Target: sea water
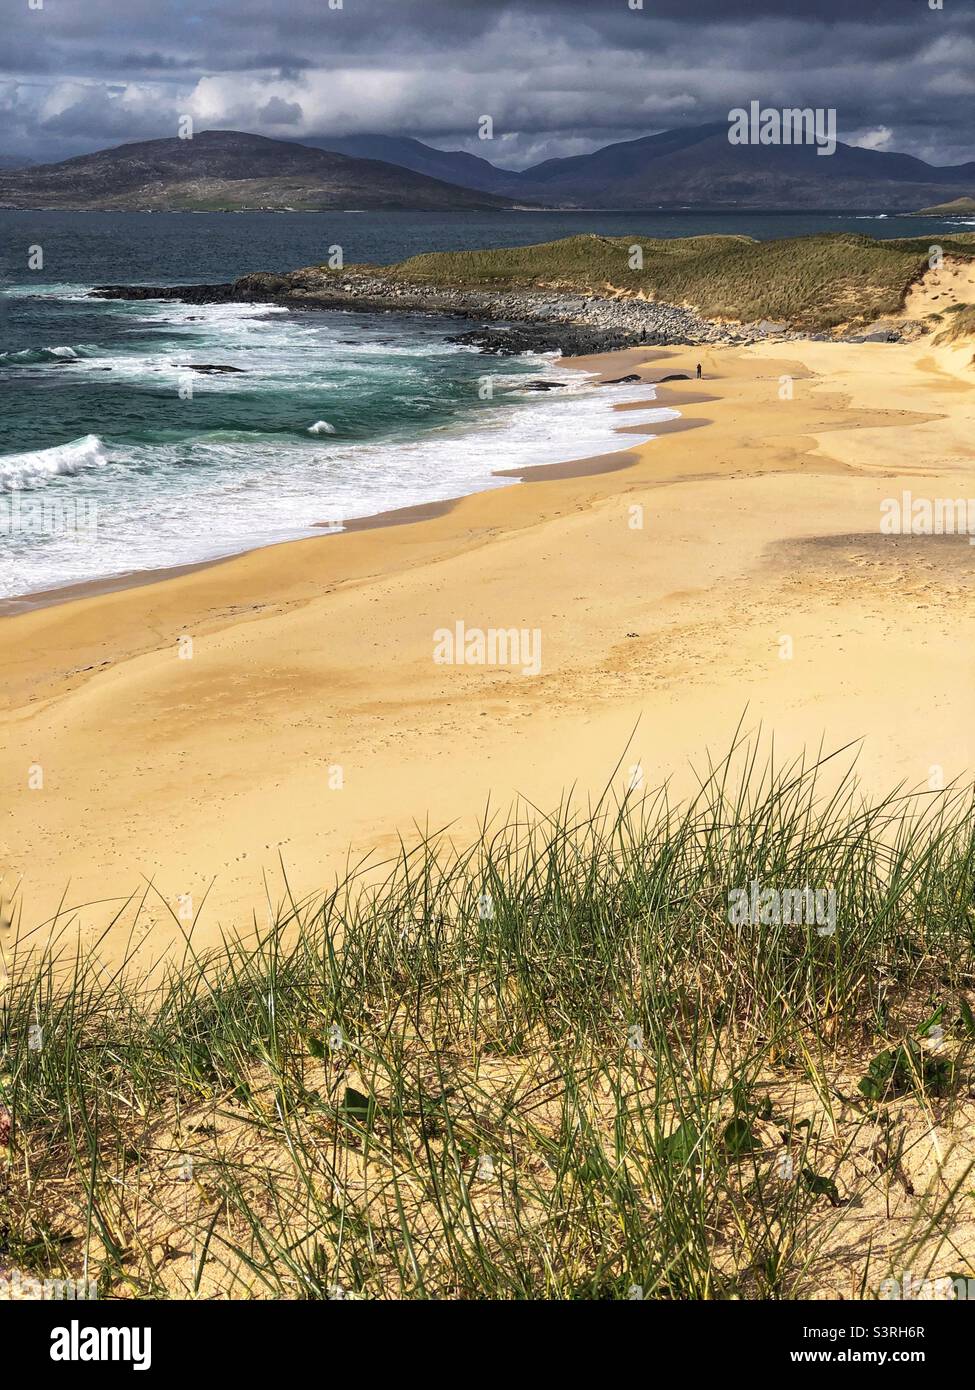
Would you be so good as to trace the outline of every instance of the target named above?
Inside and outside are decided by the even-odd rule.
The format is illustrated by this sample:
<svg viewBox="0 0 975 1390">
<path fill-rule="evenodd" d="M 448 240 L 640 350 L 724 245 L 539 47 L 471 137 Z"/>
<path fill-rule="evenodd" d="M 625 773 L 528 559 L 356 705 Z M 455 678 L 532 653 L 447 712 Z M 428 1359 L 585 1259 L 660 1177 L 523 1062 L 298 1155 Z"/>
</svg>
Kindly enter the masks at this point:
<svg viewBox="0 0 975 1390">
<path fill-rule="evenodd" d="M 171 301 L 100 301 L 88 296 L 92 286 L 107 283 L 180 284 L 225 281 L 255 270 L 284 270 L 321 261 L 339 244 L 346 262 L 384 263 L 426 250 L 527 243 L 584 231 L 652 236 L 733 229 L 763 236 L 868 228 L 859 217 L 609 214 L 143 214 L 0 212 L 0 597 L 205 560 L 279 540 L 339 529 L 346 520 L 513 483 L 495 472 L 609 453 L 635 441 L 617 433 L 619 402 L 644 402 L 624 423 L 642 425 L 645 437 L 676 412 L 656 408 L 646 386 L 603 386 L 551 356 L 490 357 L 447 340 L 470 324 L 437 317 L 288 310 L 268 304 L 193 305 Z M 918 219 L 889 218 L 870 225 L 871 234 L 928 234 Z M 535 378 L 561 384 L 549 393 L 524 389 Z"/>
</svg>

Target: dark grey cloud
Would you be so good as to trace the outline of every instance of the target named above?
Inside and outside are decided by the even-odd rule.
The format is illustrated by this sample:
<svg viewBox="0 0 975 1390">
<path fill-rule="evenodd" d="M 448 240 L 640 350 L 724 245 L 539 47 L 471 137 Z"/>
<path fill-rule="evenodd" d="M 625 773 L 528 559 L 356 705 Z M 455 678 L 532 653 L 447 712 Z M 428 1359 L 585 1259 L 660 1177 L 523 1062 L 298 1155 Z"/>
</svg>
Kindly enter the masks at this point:
<svg viewBox="0 0 975 1390">
<path fill-rule="evenodd" d="M 371 131 L 410 135 L 516 166 L 659 130 L 725 118 L 729 109 L 757 99 L 769 105 L 835 106 L 841 137 L 949 163 L 975 158 L 975 6 L 971 0 L 944 0 L 940 10 L 921 0 L 645 0 L 641 10 L 635 0 L 341 0 L 164 0 L 45 0 L 41 11 L 19 1 L 5 14 L 0 66 L 0 153 L 54 159 L 120 141 L 173 134 L 182 115 L 192 115 L 197 127 L 233 127 L 302 139 Z M 494 118 L 495 140 L 478 140 L 478 122 L 486 114 Z"/>
<path fill-rule="evenodd" d="M 298 102 L 287 102 L 277 97 L 273 97 L 261 107 L 258 113 L 259 118 L 262 123 L 274 125 L 297 125 L 303 120 L 303 109 Z"/>
</svg>

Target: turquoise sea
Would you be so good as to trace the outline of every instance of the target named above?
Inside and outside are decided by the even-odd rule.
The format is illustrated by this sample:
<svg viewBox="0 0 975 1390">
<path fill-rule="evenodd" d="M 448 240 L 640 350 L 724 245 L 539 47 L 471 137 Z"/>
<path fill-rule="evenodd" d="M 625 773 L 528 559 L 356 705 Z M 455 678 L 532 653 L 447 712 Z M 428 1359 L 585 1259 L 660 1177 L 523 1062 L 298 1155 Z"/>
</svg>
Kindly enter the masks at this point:
<svg viewBox="0 0 975 1390">
<path fill-rule="evenodd" d="M 135 214 L 0 212 L 0 598 L 112 575 L 197 561 L 317 530 L 318 525 L 511 483 L 491 471 L 592 455 L 617 447 L 612 406 L 619 400 L 647 398 L 645 388 L 602 388 L 551 358 L 492 359 L 446 342 L 457 320 L 285 310 L 261 305 L 192 306 L 168 301 L 106 302 L 88 299 L 90 287 L 105 283 L 179 284 L 224 281 L 250 271 L 290 269 L 325 259 L 331 246 L 342 245 L 345 262 L 388 263 L 421 251 L 534 242 L 586 231 L 659 237 L 732 230 L 763 238 L 829 229 L 933 237 L 949 227 L 945 220 L 852 215 L 571 213 L 527 214 Z M 544 375 L 570 383 L 566 392 L 525 393 L 525 381 Z M 238 368 L 232 373 L 198 373 L 191 364 Z M 644 411 L 647 436 L 666 411 Z"/>
</svg>

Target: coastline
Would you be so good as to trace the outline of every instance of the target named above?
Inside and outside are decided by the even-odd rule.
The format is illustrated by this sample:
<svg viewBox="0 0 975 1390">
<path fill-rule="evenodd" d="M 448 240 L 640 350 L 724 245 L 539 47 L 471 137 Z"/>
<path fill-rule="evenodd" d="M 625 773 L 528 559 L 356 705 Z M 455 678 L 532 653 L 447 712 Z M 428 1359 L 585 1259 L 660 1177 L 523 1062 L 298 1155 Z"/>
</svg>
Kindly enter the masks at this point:
<svg viewBox="0 0 975 1390">
<path fill-rule="evenodd" d="M 299 530 L 276 539 L 242 543 L 239 548 L 185 562 L 110 573 L 90 579 L 0 597 L 0 620 L 44 608 L 177 578 L 257 550 L 268 549 L 310 538 L 319 527 L 330 535 L 423 521 L 443 514 L 458 501 L 483 489 L 476 488 L 453 497 L 377 511 L 344 519 L 338 532 L 334 521 L 314 521 L 308 530 Z M 585 476 L 594 472 L 612 471 L 627 466 L 631 456 L 623 449 L 590 457 L 491 470 L 491 476 L 521 482 L 551 478 Z M 587 372 L 599 386 L 619 384 L 609 379 L 609 371 L 631 370 L 646 360 L 650 349 L 623 349 L 608 355 L 611 365 L 604 371 L 584 357 L 558 359 L 558 366 Z M 671 420 L 614 426 L 614 433 L 632 432 L 647 440 L 680 428 L 691 428 L 706 422 Z M 676 401 L 656 398 L 663 387 L 655 387 L 652 397 L 645 400 L 612 402 L 612 412 L 674 408 Z"/>
<path fill-rule="evenodd" d="M 0 627 L 6 679 L 0 774 L 11 791 L 0 824 L 5 902 L 16 889 L 24 931 L 56 916 L 58 905 L 99 904 L 59 918 L 69 938 L 88 944 L 119 914 L 100 950 L 109 956 L 126 941 L 135 915 L 154 952 L 180 937 L 172 918 L 180 897 L 206 903 L 195 940 L 244 929 L 286 893 L 280 864 L 297 899 L 323 892 L 350 862 L 378 865 L 424 824 L 463 839 L 487 806 L 504 808 L 521 795 L 545 811 L 573 784 L 581 798 L 604 788 L 619 760 L 641 766 L 648 784 L 692 785 L 687 762 L 726 752 L 739 719 L 774 733 L 780 754 L 866 739 L 860 768 L 867 788 L 887 793 L 899 780 L 920 786 L 936 763 L 948 779 L 975 768 L 965 691 L 971 689 L 975 604 L 962 544 L 884 543 L 878 532 L 878 503 L 908 487 L 975 496 L 971 435 L 973 388 L 958 358 L 928 345 L 787 343 L 640 353 L 644 376 L 705 368 L 705 380 L 667 383 L 667 405 L 711 398 L 695 416 L 709 428 L 683 428 L 607 457 L 607 467 L 535 477 L 532 486 L 474 493 L 418 518 L 275 545 L 153 581 L 10 616 Z M 469 625 L 539 629 L 545 643 L 541 675 L 532 679 L 508 668 L 434 665 L 431 634 L 461 618 Z M 630 370 L 625 354 L 587 361 L 615 376 Z M 931 630 L 930 611 L 950 604 L 951 631 Z M 27 764 L 44 767 L 44 790 L 27 789 Z M 193 636 L 193 660 L 177 657 L 182 634 Z M 796 384 L 791 402 L 777 396 L 784 373 Z M 793 638 L 794 658 L 779 659 L 780 636 Z M 644 508 L 644 527 L 631 529 L 632 507 Z M 334 767 L 342 768 L 342 788 L 328 786 Z M 149 896 L 139 915 L 128 895 Z"/>
</svg>

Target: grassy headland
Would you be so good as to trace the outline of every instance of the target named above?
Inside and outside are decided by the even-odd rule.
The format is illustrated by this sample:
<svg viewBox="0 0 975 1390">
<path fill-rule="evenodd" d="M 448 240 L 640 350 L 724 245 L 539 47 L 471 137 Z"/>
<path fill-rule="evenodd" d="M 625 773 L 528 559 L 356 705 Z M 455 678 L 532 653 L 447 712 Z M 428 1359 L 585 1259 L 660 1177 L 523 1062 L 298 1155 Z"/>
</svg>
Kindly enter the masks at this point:
<svg viewBox="0 0 975 1390">
<path fill-rule="evenodd" d="M 287 273 L 255 272 L 228 284 L 179 286 L 102 286 L 92 292 L 99 298 L 179 298 L 193 303 L 271 300 L 293 307 L 435 313 L 474 319 L 563 327 L 565 353 L 592 353 L 629 345 L 752 341 L 775 329 L 807 334 L 845 328 L 855 333 L 888 317 L 903 317 L 908 294 L 932 272 L 932 242 L 924 238 L 878 240 L 846 232 L 764 241 L 736 235 L 663 239 L 582 235 L 530 246 L 423 254 L 392 265 L 315 265 Z M 945 265 L 955 269 L 975 261 L 975 233 L 962 233 L 940 240 Z M 533 346 L 549 351 L 553 344 L 544 336 Z M 530 351 L 534 344 L 519 340 L 515 350 Z M 586 326 L 590 339 L 577 339 Z"/>
<path fill-rule="evenodd" d="M 385 268 L 368 267 L 392 281 L 466 290 L 536 289 L 602 295 L 619 293 L 688 306 L 707 317 L 745 322 L 772 319 L 802 330 L 821 331 L 845 323 L 863 323 L 901 310 L 907 290 L 929 270 L 930 238 L 878 240 L 845 232 L 759 242 L 744 236 L 708 236 L 668 239 L 583 235 L 525 247 L 425 254 Z M 975 234 L 963 233 L 941 242 L 946 257 L 975 258 Z M 633 268 L 631 253 L 634 246 L 642 248 L 642 267 Z"/>
<path fill-rule="evenodd" d="M 927 216 L 970 215 L 975 212 L 975 198 L 965 196 L 940 204 L 923 209 L 916 213 L 909 215 Z"/>
<path fill-rule="evenodd" d="M 233 943 L 154 975 L 98 968 L 97 957 L 12 961 L 2 1007 L 0 1257 L 34 1276 L 86 1272 L 106 1296 L 650 1299 L 873 1297 L 888 1276 L 971 1273 L 951 1223 L 962 1219 L 970 1157 L 952 1150 L 972 1125 L 975 818 L 967 790 L 863 805 L 850 775 L 826 791 L 823 765 L 760 766 L 754 755 L 716 767 L 690 804 L 671 806 L 664 790 L 595 809 L 491 826 L 466 853 L 425 842 L 394 865 L 385 884 L 366 893 L 349 882 L 315 911 L 297 903 L 251 947 Z M 756 882 L 775 888 L 829 885 L 838 905 L 834 933 L 808 922 L 731 921 L 729 893 Z"/>
</svg>

